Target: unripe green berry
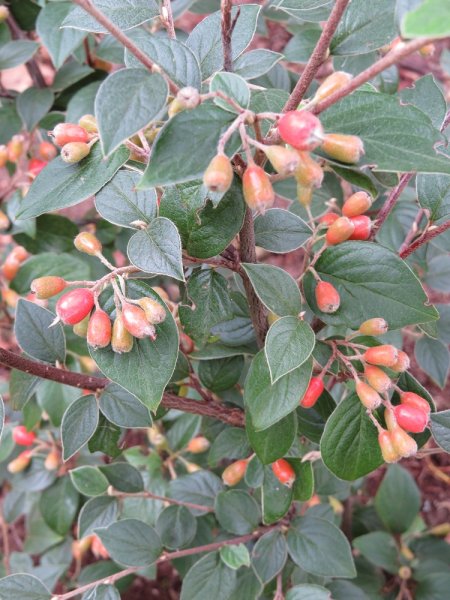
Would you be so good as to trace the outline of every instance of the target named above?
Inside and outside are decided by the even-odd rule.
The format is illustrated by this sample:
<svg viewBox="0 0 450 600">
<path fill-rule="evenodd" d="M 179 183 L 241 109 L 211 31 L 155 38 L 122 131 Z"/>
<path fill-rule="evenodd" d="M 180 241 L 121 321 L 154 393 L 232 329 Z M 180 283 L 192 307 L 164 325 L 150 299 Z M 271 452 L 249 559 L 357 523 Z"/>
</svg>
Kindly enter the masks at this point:
<svg viewBox="0 0 450 600">
<path fill-rule="evenodd" d="M 85 231 L 80 233 L 75 237 L 74 242 L 75 247 L 78 251 L 94 256 L 99 255 L 102 251 L 102 244 L 95 235 L 89 232 Z"/>
<path fill-rule="evenodd" d="M 90 146 L 83 142 L 71 142 L 64 145 L 61 150 L 61 157 L 64 162 L 72 164 L 77 163 L 89 155 L 90 151 Z"/>
</svg>

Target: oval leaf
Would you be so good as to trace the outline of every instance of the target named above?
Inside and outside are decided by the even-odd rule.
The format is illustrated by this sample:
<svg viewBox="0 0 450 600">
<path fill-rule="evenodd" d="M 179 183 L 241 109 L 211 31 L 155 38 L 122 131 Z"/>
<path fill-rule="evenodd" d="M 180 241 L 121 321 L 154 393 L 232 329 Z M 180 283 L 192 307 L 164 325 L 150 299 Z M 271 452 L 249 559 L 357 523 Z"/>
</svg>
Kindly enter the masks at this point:
<svg viewBox="0 0 450 600">
<path fill-rule="evenodd" d="M 315 343 L 315 335 L 309 324 L 295 317 L 287 316 L 279 319 L 271 326 L 268 332 L 265 343 L 265 353 L 270 372 L 271 380 L 274 383 L 284 376 L 303 364 L 311 355 L 313 351 Z"/>
</svg>

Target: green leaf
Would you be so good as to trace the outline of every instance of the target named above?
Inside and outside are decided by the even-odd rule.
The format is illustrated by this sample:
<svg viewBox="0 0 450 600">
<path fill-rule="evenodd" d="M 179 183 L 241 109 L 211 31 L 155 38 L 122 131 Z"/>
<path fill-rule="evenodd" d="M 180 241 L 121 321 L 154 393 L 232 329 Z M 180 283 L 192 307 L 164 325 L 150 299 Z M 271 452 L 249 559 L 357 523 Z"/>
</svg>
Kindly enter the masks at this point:
<svg viewBox="0 0 450 600">
<path fill-rule="evenodd" d="M 182 501 L 188 502 L 209 508 L 213 508 L 216 496 L 224 489 L 221 479 L 214 474 L 208 471 L 199 471 L 192 474 L 183 476 L 171 481 L 169 487 L 169 497 Z M 194 509 L 190 508 L 191 512 L 196 516 L 203 515 L 205 512 L 200 509 Z"/>
<path fill-rule="evenodd" d="M 428 74 L 415 81 L 412 87 L 403 89 L 399 94 L 401 101 L 414 105 L 429 116 L 435 128 L 439 130 L 443 123 L 446 113 L 446 102 L 442 90 L 436 82 L 432 74 Z"/>
<path fill-rule="evenodd" d="M 109 525 L 107 528 L 96 529 L 96 533 L 100 538 L 113 560 L 126 566 L 144 566 L 149 565 L 155 562 L 161 553 L 162 549 L 161 542 L 157 534 L 154 529 L 144 522 L 136 519 L 125 519 Z"/>
<path fill-rule="evenodd" d="M 270 464 L 285 456 L 292 445 L 295 439 L 297 431 L 297 420 L 294 411 L 270 427 L 262 431 L 256 431 L 253 426 L 250 414 L 247 414 L 245 423 L 247 435 L 252 448 L 261 462 L 264 464 Z"/>
<path fill-rule="evenodd" d="M 285 515 L 290 508 L 293 496 L 292 489 L 282 484 L 275 476 L 270 466 L 264 466 L 264 479 L 261 492 L 261 500 L 264 524 L 269 525 L 278 521 Z"/>
<path fill-rule="evenodd" d="M 78 521 L 78 535 L 80 539 L 93 533 L 95 529 L 108 526 L 116 520 L 118 509 L 118 501 L 114 498 L 105 496 L 89 499 L 83 506 L 79 514 Z"/>
<path fill-rule="evenodd" d="M 66 118 L 67 122 L 76 122 L 85 114 L 93 114 L 94 112 L 95 98 L 101 83 L 100 81 L 95 81 L 83 87 L 74 94 L 68 103 L 67 107 Z"/>
<path fill-rule="evenodd" d="M 324 463 L 331 472 L 341 479 L 349 481 L 355 480 L 376 469 L 383 461 L 378 442 L 377 430 L 371 422 L 364 407 L 356 394 L 352 394 L 339 403 L 327 422 L 321 440 L 321 454 Z"/>
<path fill-rule="evenodd" d="M 293 587 L 289 589 L 286 596 L 286 600 L 331 600 L 331 592 L 325 588 L 321 586 L 313 584 L 301 584 Z"/>
<path fill-rule="evenodd" d="M 364 142 L 365 153 L 358 165 L 370 165 L 377 171 L 397 172 L 402 171 L 411 171 L 441 173 L 450 173 L 450 162 L 447 157 L 435 152 L 435 145 L 442 136 L 423 112 L 411 105 L 401 105 L 398 98 L 390 95 L 361 90 L 346 97 L 323 113 L 322 122 L 327 132 L 337 131 L 344 134 L 357 134 Z"/>
<path fill-rule="evenodd" d="M 194 109 L 181 112 L 172 117 L 161 130 L 153 144 L 151 158 L 139 186 L 142 190 L 149 187 L 171 185 L 200 178 L 211 160 L 217 152 L 217 144 L 220 137 L 229 126 L 235 115 L 209 102 L 206 102 Z M 234 141 L 226 147 L 231 156 L 238 148 L 239 144 Z"/>
<path fill-rule="evenodd" d="M 245 384 L 244 399 L 246 410 L 250 413 L 253 425 L 256 431 L 265 430 L 293 411 L 298 406 L 299 400 L 304 394 L 308 385 L 311 375 L 312 361 L 309 360 L 277 381 L 274 385 L 271 384 L 269 369 L 264 352 L 261 350 L 254 358 L 249 370 Z"/>
<path fill-rule="evenodd" d="M 65 343 L 65 338 L 62 326 L 59 322 L 51 327 L 54 320 L 54 315 L 46 309 L 32 302 L 20 298 L 17 307 L 16 319 L 14 331 L 19 345 L 26 354 L 38 360 L 50 363 L 54 363 L 57 361 L 64 363 L 66 350 Z"/>
<path fill-rule="evenodd" d="M 375 497 L 375 507 L 377 512 L 387 529 L 394 533 L 404 533 L 411 525 L 419 512 L 421 504 L 420 492 L 412 476 L 407 470 L 397 465 L 390 465 L 387 470 L 382 482 Z"/>
<path fill-rule="evenodd" d="M 187 297 L 192 303 L 192 307 L 183 304 L 179 306 L 179 316 L 186 333 L 196 340 L 205 342 L 209 334 L 212 327 L 216 324 L 232 316 L 232 306 L 226 279 L 221 275 L 212 269 L 198 269 L 193 272 L 188 282 L 187 289 Z"/>
<path fill-rule="evenodd" d="M 233 387 L 239 380 L 244 364 L 244 360 L 242 356 L 235 356 L 222 359 L 201 361 L 199 365 L 198 375 L 202 383 L 206 388 L 218 393 Z"/>
<path fill-rule="evenodd" d="M 416 9 L 406 14 L 403 20 L 401 28 L 402 36 L 406 38 L 427 37 L 439 38 L 448 36 L 450 33 L 450 7 L 447 3 L 443 3 L 438 0 L 424 0 Z"/>
<path fill-rule="evenodd" d="M 99 416 L 99 422 L 96 430 L 94 434 L 90 439 L 88 443 L 88 448 L 90 453 L 101 452 L 106 455 L 115 458 L 121 454 L 121 450 L 119 446 L 119 443 L 121 435 L 121 431 L 119 427 L 112 423 L 101 413 Z"/>
<path fill-rule="evenodd" d="M 1 600 L 11 600 L 15 598 L 22 600 L 51 600 L 52 596 L 44 584 L 35 576 L 23 573 L 19 573 L 0 579 L 0 596 Z"/>
<path fill-rule="evenodd" d="M 79 395 L 79 390 L 50 380 L 41 381 L 36 394 L 37 401 L 42 411 L 47 412 L 51 422 L 55 427 L 60 427 L 64 413 L 72 402 L 78 399 Z"/>
<path fill-rule="evenodd" d="M 312 234 L 311 230 L 307 224 L 299 217 L 290 211 L 277 208 L 266 210 L 264 215 L 257 216 L 254 222 L 255 236 L 256 245 L 275 253 L 285 253 L 290 252 L 299 248 L 305 244 Z"/>
<path fill-rule="evenodd" d="M 222 562 L 218 553 L 209 553 L 196 562 L 187 573 L 183 581 L 182 586 L 180 600 L 197 600 L 201 598 L 213 598 L 216 600 L 227 600 L 235 587 L 236 581 L 236 571 L 231 569 Z"/>
<path fill-rule="evenodd" d="M 287 541 L 290 556 L 295 563 L 307 572 L 318 576 L 352 578 L 356 576 L 356 571 L 351 553 L 350 544 L 342 532 L 328 520 L 308 516 L 295 519 L 288 532 Z"/>
<path fill-rule="evenodd" d="M 126 30 L 131 29 L 148 21 L 159 14 L 158 5 L 152 0 L 127 0 L 126 10 L 122 5 L 118 5 L 116 0 L 96 0 L 92 3 L 121 30 Z M 99 33 L 110 33 L 102 26 L 96 20 L 80 7 L 76 7 L 67 17 L 64 21 L 63 26 L 78 29 Z"/>
<path fill-rule="evenodd" d="M 245 209 L 245 204 L 242 193 L 242 187 L 235 178 L 230 189 L 218 203 L 213 198 L 198 181 L 166 188 L 160 206 L 160 216 L 168 218 L 174 222 L 180 234 L 183 246 L 191 257 L 208 258 L 220 254 L 231 242 L 242 227 Z"/>
<path fill-rule="evenodd" d="M 10 402 L 12 410 L 22 410 L 25 405 L 34 393 L 38 385 L 42 380 L 39 378 L 30 374 L 13 369 L 10 375 L 9 388 Z"/>
<path fill-rule="evenodd" d="M 307 63 L 310 56 L 319 39 L 322 31 L 319 25 L 315 23 L 303 23 L 299 24 L 290 25 L 288 31 L 293 34 L 293 36 L 284 49 L 284 56 L 287 61 L 297 63 Z"/>
<path fill-rule="evenodd" d="M 131 32 L 129 36 L 138 47 L 154 62 L 160 67 L 174 83 L 181 87 L 190 86 L 200 90 L 201 84 L 201 76 L 199 63 L 193 51 L 179 40 L 167 38 L 159 35 L 152 35 L 146 30 L 140 29 L 136 29 Z M 125 51 L 125 62 L 128 67 L 141 67 L 141 64 L 127 48 Z"/>
<path fill-rule="evenodd" d="M 433 573 L 428 576 L 421 579 L 415 591 L 416 595 L 416 600 L 442 600 L 448 592 L 450 584 L 450 574 L 443 572 L 436 573 Z"/>
<path fill-rule="evenodd" d="M 166 318 L 164 322 L 156 326 L 157 338 L 154 342 L 147 338 L 142 340 L 135 339 L 131 352 L 123 354 L 114 353 L 111 348 L 107 348 L 94 350 L 90 348 L 91 355 L 104 375 L 121 386 L 136 397 L 147 407 L 153 411 L 159 406 L 165 387 L 170 380 L 175 367 L 178 353 L 178 332 L 170 311 L 166 308 Z M 153 298 L 163 304 L 158 295 L 146 284 L 140 281 L 127 281 L 127 296 L 132 299 L 138 299 L 144 296 Z M 107 288 L 100 298 L 103 309 L 110 315 L 114 314 L 115 308 L 112 290 Z"/>
<path fill-rule="evenodd" d="M 105 475 L 109 482 L 116 490 L 128 493 L 134 493 L 141 492 L 144 488 L 142 476 L 138 470 L 127 462 L 117 462 L 106 465 L 99 466 L 101 472 Z"/>
<path fill-rule="evenodd" d="M 48 89 L 41 89 L 30 87 L 19 95 L 16 102 L 17 110 L 27 130 L 32 131 L 42 118 L 50 109 L 53 103 L 54 97 L 52 91 Z"/>
<path fill-rule="evenodd" d="M 168 85 L 163 76 L 157 73 L 151 73 L 147 70 L 142 68 L 138 69 L 120 69 L 106 78 L 98 90 L 95 102 L 95 114 L 97 118 L 103 152 L 106 156 L 110 154 L 123 142 L 153 121 L 158 119 L 164 110 L 168 95 Z"/>
<path fill-rule="evenodd" d="M 256 293 L 264 305 L 278 316 L 284 316 L 288 315 L 297 316 L 302 310 L 300 294 L 298 287 L 295 281 L 287 272 L 280 268 L 271 265 L 247 263 L 241 263 L 254 288 Z"/>
<path fill-rule="evenodd" d="M 22 201 L 20 210 L 16 217 L 23 219 L 35 217 L 47 212 L 75 205 L 95 194 L 100 189 L 109 181 L 128 158 L 129 152 L 125 147 L 121 147 L 104 161 L 99 143 L 96 143 L 93 147 L 88 157 L 76 164 L 65 163 L 60 157 L 55 158 L 37 177 L 33 183 L 28 193 Z"/>
<path fill-rule="evenodd" d="M 269 369 L 272 383 L 276 382 L 282 377 L 303 364 L 311 355 L 313 351 L 315 343 L 315 335 L 309 324 L 295 317 L 287 316 L 279 319 L 272 324 L 267 334 L 264 348 Z"/>
<path fill-rule="evenodd" d="M 327 19 L 333 3 L 332 0 L 281 0 L 273 7 L 285 12 L 296 20 L 312 22 L 319 22 Z"/>
<path fill-rule="evenodd" d="M 67 279 L 78 279 L 82 280 L 89 279 L 90 272 L 88 264 L 82 259 L 76 256 L 65 254 L 60 254 L 50 253 L 42 253 L 37 256 L 33 256 L 21 265 L 19 272 L 11 284 L 11 288 L 20 294 L 25 294 L 29 293 L 32 280 L 39 277 L 49 275 L 55 275 Z"/>
<path fill-rule="evenodd" d="M 79 231 L 78 227 L 70 220 L 64 217 L 53 214 L 47 214 L 39 217 L 34 221 L 35 225 L 35 232 L 29 234 L 24 232 L 19 233 L 14 236 L 15 241 L 19 244 L 24 245 L 27 250 L 33 254 L 37 254 L 45 252 L 60 254 L 65 252 L 69 253 L 73 252 L 74 248 L 73 241 Z M 31 224 L 32 220 L 28 220 L 23 223 Z"/>
<path fill-rule="evenodd" d="M 257 49 L 251 50 L 241 55 L 233 64 L 233 72 L 239 75 L 245 79 L 253 79 L 261 76 L 268 72 L 277 63 L 282 59 L 283 55 L 264 48 Z"/>
<path fill-rule="evenodd" d="M 210 92 L 220 92 L 224 94 L 229 98 L 234 101 L 242 108 L 248 108 L 250 100 L 250 90 L 244 79 L 235 73 L 223 72 L 214 75 L 210 83 Z M 226 110 L 235 113 L 239 112 L 231 104 L 222 98 L 218 97 L 214 99 L 215 104 Z"/>
<path fill-rule="evenodd" d="M 95 200 L 95 205 L 97 210 L 103 218 L 114 224 L 134 229 L 139 227 L 140 222 L 148 225 L 157 215 L 157 198 L 155 189 L 150 189 L 143 192 L 136 189 L 140 177 L 138 173 L 126 170 L 121 170 L 97 194 Z"/>
<path fill-rule="evenodd" d="M 450 176 L 445 175 L 427 174 L 419 174 L 416 180 L 418 200 L 421 207 L 430 211 L 430 221 L 436 221 L 450 217 Z"/>
<path fill-rule="evenodd" d="M 223 52 L 221 32 L 221 12 L 217 11 L 203 19 L 192 31 L 187 40 L 186 44 L 195 54 L 199 60 L 203 79 L 207 78 L 217 71 L 221 70 L 223 66 Z M 231 60 L 238 58 L 249 44 L 253 38 L 260 9 L 257 5 L 250 4 L 239 7 L 233 7 L 231 13 L 231 19 L 236 21 L 232 32 L 231 41 Z"/>
<path fill-rule="evenodd" d="M 82 600 L 120 600 L 120 595 L 118 589 L 112 585 L 107 585 L 101 584 L 90 590 L 83 595 Z"/>
<path fill-rule="evenodd" d="M 232 569 L 236 570 L 243 566 L 250 567 L 250 556 L 249 552 L 244 544 L 237 544 L 239 545 L 225 546 L 220 549 L 220 557 L 222 561 L 227 566 Z"/>
<path fill-rule="evenodd" d="M 353 0 L 345 11 L 330 45 L 330 50 L 333 55 L 344 55 L 365 54 L 389 44 L 398 34 L 395 22 L 395 12 L 396 4 L 390 0 L 378 0 L 375 4 L 364 0 Z"/>
<path fill-rule="evenodd" d="M 353 547 L 357 549 L 364 557 L 378 567 L 380 567 L 390 573 L 396 575 L 400 566 L 397 547 L 395 540 L 393 536 L 383 531 L 374 531 L 358 537 L 353 540 Z"/>
<path fill-rule="evenodd" d="M 169 276 L 179 280 L 184 281 L 181 241 L 177 228 L 170 220 L 163 217 L 157 217 L 143 230 L 137 232 L 133 235 L 128 244 L 127 253 L 131 263 L 143 271 L 149 273 Z"/>
<path fill-rule="evenodd" d="M 293 500 L 304 502 L 310 500 L 314 492 L 314 473 L 311 462 L 309 461 L 302 462 L 302 460 L 298 458 L 288 458 L 287 460 L 295 470 L 296 478 L 293 487 Z"/>
<path fill-rule="evenodd" d="M 0 70 L 10 69 L 23 64 L 31 58 L 38 49 L 38 44 L 34 42 L 26 40 L 15 40 L 13 41 L 7 42 L 0 47 Z"/>
<path fill-rule="evenodd" d="M 431 414 L 430 418 L 431 422 L 431 430 L 433 437 L 438 445 L 446 451 L 450 453 L 450 409 L 448 410 L 439 412 Z"/>
<path fill-rule="evenodd" d="M 208 464 L 211 466 L 215 466 L 223 459 L 237 459 L 246 458 L 250 453 L 250 448 L 245 431 L 241 428 L 229 427 L 220 432 L 220 433 L 214 440 L 211 446 L 208 456 Z"/>
<path fill-rule="evenodd" d="M 285 536 L 280 530 L 270 531 L 264 535 L 258 540 L 253 548 L 251 557 L 252 561 L 252 567 L 261 583 L 265 585 L 275 577 L 283 568 L 287 559 L 287 548 Z"/>
<path fill-rule="evenodd" d="M 240 490 L 229 490 L 218 494 L 215 501 L 215 515 L 220 525 L 228 532 L 238 535 L 243 535 L 252 532 L 257 526 L 261 518 L 261 514 L 260 509 L 257 503 L 247 492 Z"/>
<path fill-rule="evenodd" d="M 12 136 L 20 131 L 22 127 L 21 119 L 17 113 L 15 101 L 9 101 L 6 99 L 2 98 L 0 110 L 0 144 L 6 144 L 10 140 Z"/>
<path fill-rule="evenodd" d="M 71 527 L 78 510 L 79 498 L 79 494 L 73 485 L 69 476 L 62 476 L 50 487 L 43 492 L 40 499 L 40 509 L 42 516 L 49 527 L 59 534 L 63 536 L 67 534 Z"/>
<path fill-rule="evenodd" d="M 434 382 L 442 389 L 444 389 L 450 366 L 450 353 L 447 346 L 441 341 L 426 337 L 422 337 L 415 343 L 415 357 L 420 368 L 427 373 Z"/>
<path fill-rule="evenodd" d="M 61 24 L 72 11 L 75 10 L 71 2 L 60 2 L 53 4 L 44 6 L 40 12 L 36 22 L 36 31 L 42 43 L 46 48 L 56 69 L 62 67 L 65 61 L 81 43 L 86 36 L 86 32 L 75 29 L 71 29 L 61 28 Z"/>
<path fill-rule="evenodd" d="M 161 540 L 163 546 L 170 549 L 179 549 L 189 544 L 195 537 L 197 530 L 197 522 L 195 518 L 187 508 L 183 506 L 177 506 L 173 505 L 166 508 L 160 514 L 156 523 L 156 530 Z"/>
<path fill-rule="evenodd" d="M 80 493 L 86 496 L 98 496 L 106 492 L 109 485 L 108 480 L 98 468 L 93 466 L 82 466 L 71 470 L 69 473 L 73 484 Z"/>
<path fill-rule="evenodd" d="M 307 273 L 304 279 L 304 289 L 307 301 L 312 309 L 322 320 L 331 325 L 346 325 L 356 330 L 362 322 L 373 317 L 383 317 L 388 323 L 390 329 L 398 329 L 407 325 L 421 323 L 436 320 L 437 314 L 436 309 L 428 304 L 428 299 L 417 277 L 404 261 L 391 251 L 379 245 L 367 242 L 346 242 L 325 250 L 314 267 L 323 280 L 332 283 L 339 292 L 341 300 L 340 308 L 333 314 L 325 314 L 318 310 L 314 294 L 316 283 L 311 274 Z"/>
<path fill-rule="evenodd" d="M 128 428 L 146 428 L 152 426 L 152 420 L 148 408 L 141 403 L 137 398 L 125 390 L 117 384 L 111 383 L 102 392 L 99 401 L 99 406 L 100 410 L 108 420 L 119 427 Z"/>
<path fill-rule="evenodd" d="M 64 414 L 61 426 L 61 439 L 63 447 L 63 458 L 65 462 L 70 458 L 84 446 L 94 434 L 98 424 L 99 414 L 96 398 L 94 395 L 90 394 L 81 397 L 71 404 Z"/>
<path fill-rule="evenodd" d="M 326 423 L 336 406 L 336 404 L 330 394 L 325 390 L 324 390 L 314 407 L 307 409 L 300 406 L 296 411 L 297 415 L 299 433 L 303 435 L 314 443 L 319 443 Z"/>
</svg>

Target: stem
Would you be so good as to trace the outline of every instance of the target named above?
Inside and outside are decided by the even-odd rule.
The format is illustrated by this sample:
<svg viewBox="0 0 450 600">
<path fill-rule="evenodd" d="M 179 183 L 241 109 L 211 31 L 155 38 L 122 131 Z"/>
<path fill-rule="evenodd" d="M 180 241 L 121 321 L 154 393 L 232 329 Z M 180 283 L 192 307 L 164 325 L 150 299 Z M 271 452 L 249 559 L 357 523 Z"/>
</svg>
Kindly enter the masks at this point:
<svg viewBox="0 0 450 600">
<path fill-rule="evenodd" d="M 40 88 L 46 88 L 46 83 L 38 65 L 38 64 L 34 58 L 32 58 L 24 64 L 26 67 L 35 87 Z M 24 34 L 15 20 L 10 12 L 7 22 L 12 34 L 13 39 L 22 39 L 27 40 L 28 36 Z"/>
<path fill-rule="evenodd" d="M 163 21 L 167 31 L 168 35 L 171 39 L 176 39 L 176 34 L 175 30 L 172 10 L 171 5 L 171 0 L 163 0 L 163 5 L 161 11 Z"/>
<path fill-rule="evenodd" d="M 336 1 L 319 39 L 300 78 L 283 109 L 283 113 L 296 109 L 303 98 L 321 65 L 327 57 L 327 52 L 332 38 L 336 30 L 344 12 L 350 0 L 336 0 Z"/>
<path fill-rule="evenodd" d="M 404 250 L 408 247 L 416 235 L 419 229 L 420 221 L 421 223 L 422 218 L 426 213 L 425 209 L 420 208 L 401 246 L 398 252 L 400 256 Z M 426 231 L 426 226 L 425 229 Z"/>
<path fill-rule="evenodd" d="M 69 371 L 31 360 L 0 347 L 0 364 L 46 379 L 81 389 L 86 389 L 94 391 L 100 391 L 110 383 L 109 379 Z M 236 408 L 228 408 L 215 403 L 208 403 L 181 397 L 169 392 L 165 392 L 162 401 L 163 406 L 185 412 L 211 417 L 237 427 L 243 427 L 245 422 L 243 410 Z"/>
<path fill-rule="evenodd" d="M 369 239 L 372 240 L 374 239 L 377 232 L 381 227 L 385 221 L 392 210 L 398 199 L 414 175 L 414 173 L 406 173 L 402 175 L 397 186 L 392 189 L 386 201 L 378 214 L 376 222 L 373 228 Z"/>
<path fill-rule="evenodd" d="M 221 28 L 223 52 L 223 65 L 224 71 L 232 72 L 232 59 L 231 38 L 235 23 L 233 23 L 231 18 L 232 0 L 221 0 Z"/>
<path fill-rule="evenodd" d="M 400 257 L 404 259 L 417 250 L 419 247 L 428 242 L 432 239 L 443 233 L 450 228 L 450 220 L 438 226 L 433 226 L 429 228 L 423 235 L 416 240 L 409 246 L 400 253 Z"/>
<path fill-rule="evenodd" d="M 214 507 L 205 506 L 183 501 L 179 501 L 172 498 L 167 497 L 154 494 L 148 491 L 133 493 L 128 493 L 117 491 L 111 488 L 108 491 L 108 495 L 119 498 L 145 498 L 162 501 L 166 503 L 204 511 L 205 512 L 214 512 Z"/>
<path fill-rule="evenodd" d="M 3 562 L 5 570 L 6 575 L 11 575 L 10 560 L 10 549 L 9 536 L 8 525 L 4 517 L 3 504 L 1 501 L 0 506 L 0 526 L 2 534 L 3 556 Z"/>
<path fill-rule="evenodd" d="M 112 35 L 126 48 L 146 67 L 151 71 L 153 70 L 154 64 L 146 54 L 127 36 L 106 16 L 94 6 L 90 0 L 74 0 L 72 1 L 88 13 Z M 167 81 L 171 92 L 176 93 L 179 89 L 177 85 L 166 76 Z"/>
</svg>

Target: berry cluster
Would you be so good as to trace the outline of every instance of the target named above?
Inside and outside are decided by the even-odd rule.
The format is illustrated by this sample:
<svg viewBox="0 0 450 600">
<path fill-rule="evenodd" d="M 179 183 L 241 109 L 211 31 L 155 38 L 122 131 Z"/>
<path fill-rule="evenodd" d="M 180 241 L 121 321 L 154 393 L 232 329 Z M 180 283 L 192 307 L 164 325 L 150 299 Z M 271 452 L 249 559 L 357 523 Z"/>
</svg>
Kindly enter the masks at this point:
<svg viewBox="0 0 450 600">
<path fill-rule="evenodd" d="M 77 124 L 67 123 L 59 123 L 49 134 L 53 139 L 55 144 L 61 148 L 61 158 L 64 162 L 71 163 L 77 163 L 89 155 L 92 146 L 98 139 L 97 124 L 94 115 L 83 115 Z"/>
<path fill-rule="evenodd" d="M 163 305 L 153 298 L 145 297 L 135 300 L 125 297 L 125 280 L 102 254 L 102 244 L 94 234 L 84 230 L 75 238 L 74 245 L 79 251 L 98 258 L 111 269 L 111 273 L 96 282 L 86 282 L 85 287 L 76 287 L 60 296 L 56 303 L 57 320 L 73 327 L 76 334 L 87 338 L 87 343 L 94 348 L 104 348 L 111 344 L 112 350 L 117 353 L 126 353 L 132 350 L 134 338 L 141 339 L 145 338 L 156 339 L 156 326 L 166 319 L 166 311 Z M 31 289 L 38 299 L 48 299 L 61 293 L 69 286 L 79 285 L 80 282 L 69 282 L 57 276 L 44 276 L 32 281 Z M 108 314 L 99 306 L 98 297 L 108 284 L 113 286 L 116 314 L 113 324 Z"/>
<path fill-rule="evenodd" d="M 13 428 L 12 437 L 16 445 L 28 447 L 34 446 L 33 450 L 29 449 L 22 451 L 16 458 L 9 462 L 7 466 L 8 471 L 12 474 L 18 473 L 24 471 L 29 465 L 34 455 L 42 452 L 46 453 L 46 457 L 44 463 L 45 468 L 50 471 L 56 470 L 61 464 L 61 458 L 60 453 L 56 445 L 38 439 L 36 435 L 33 431 L 28 431 L 25 426 L 20 425 Z"/>
<path fill-rule="evenodd" d="M 22 160 L 26 160 L 26 172 L 30 179 L 34 179 L 42 170 L 57 154 L 57 150 L 51 142 L 46 141 L 42 141 L 36 146 L 26 139 L 26 135 L 18 134 L 13 136 L 9 142 L 5 145 L 0 145 L 0 169 L 8 165 L 6 164 L 17 165 Z"/>
</svg>

